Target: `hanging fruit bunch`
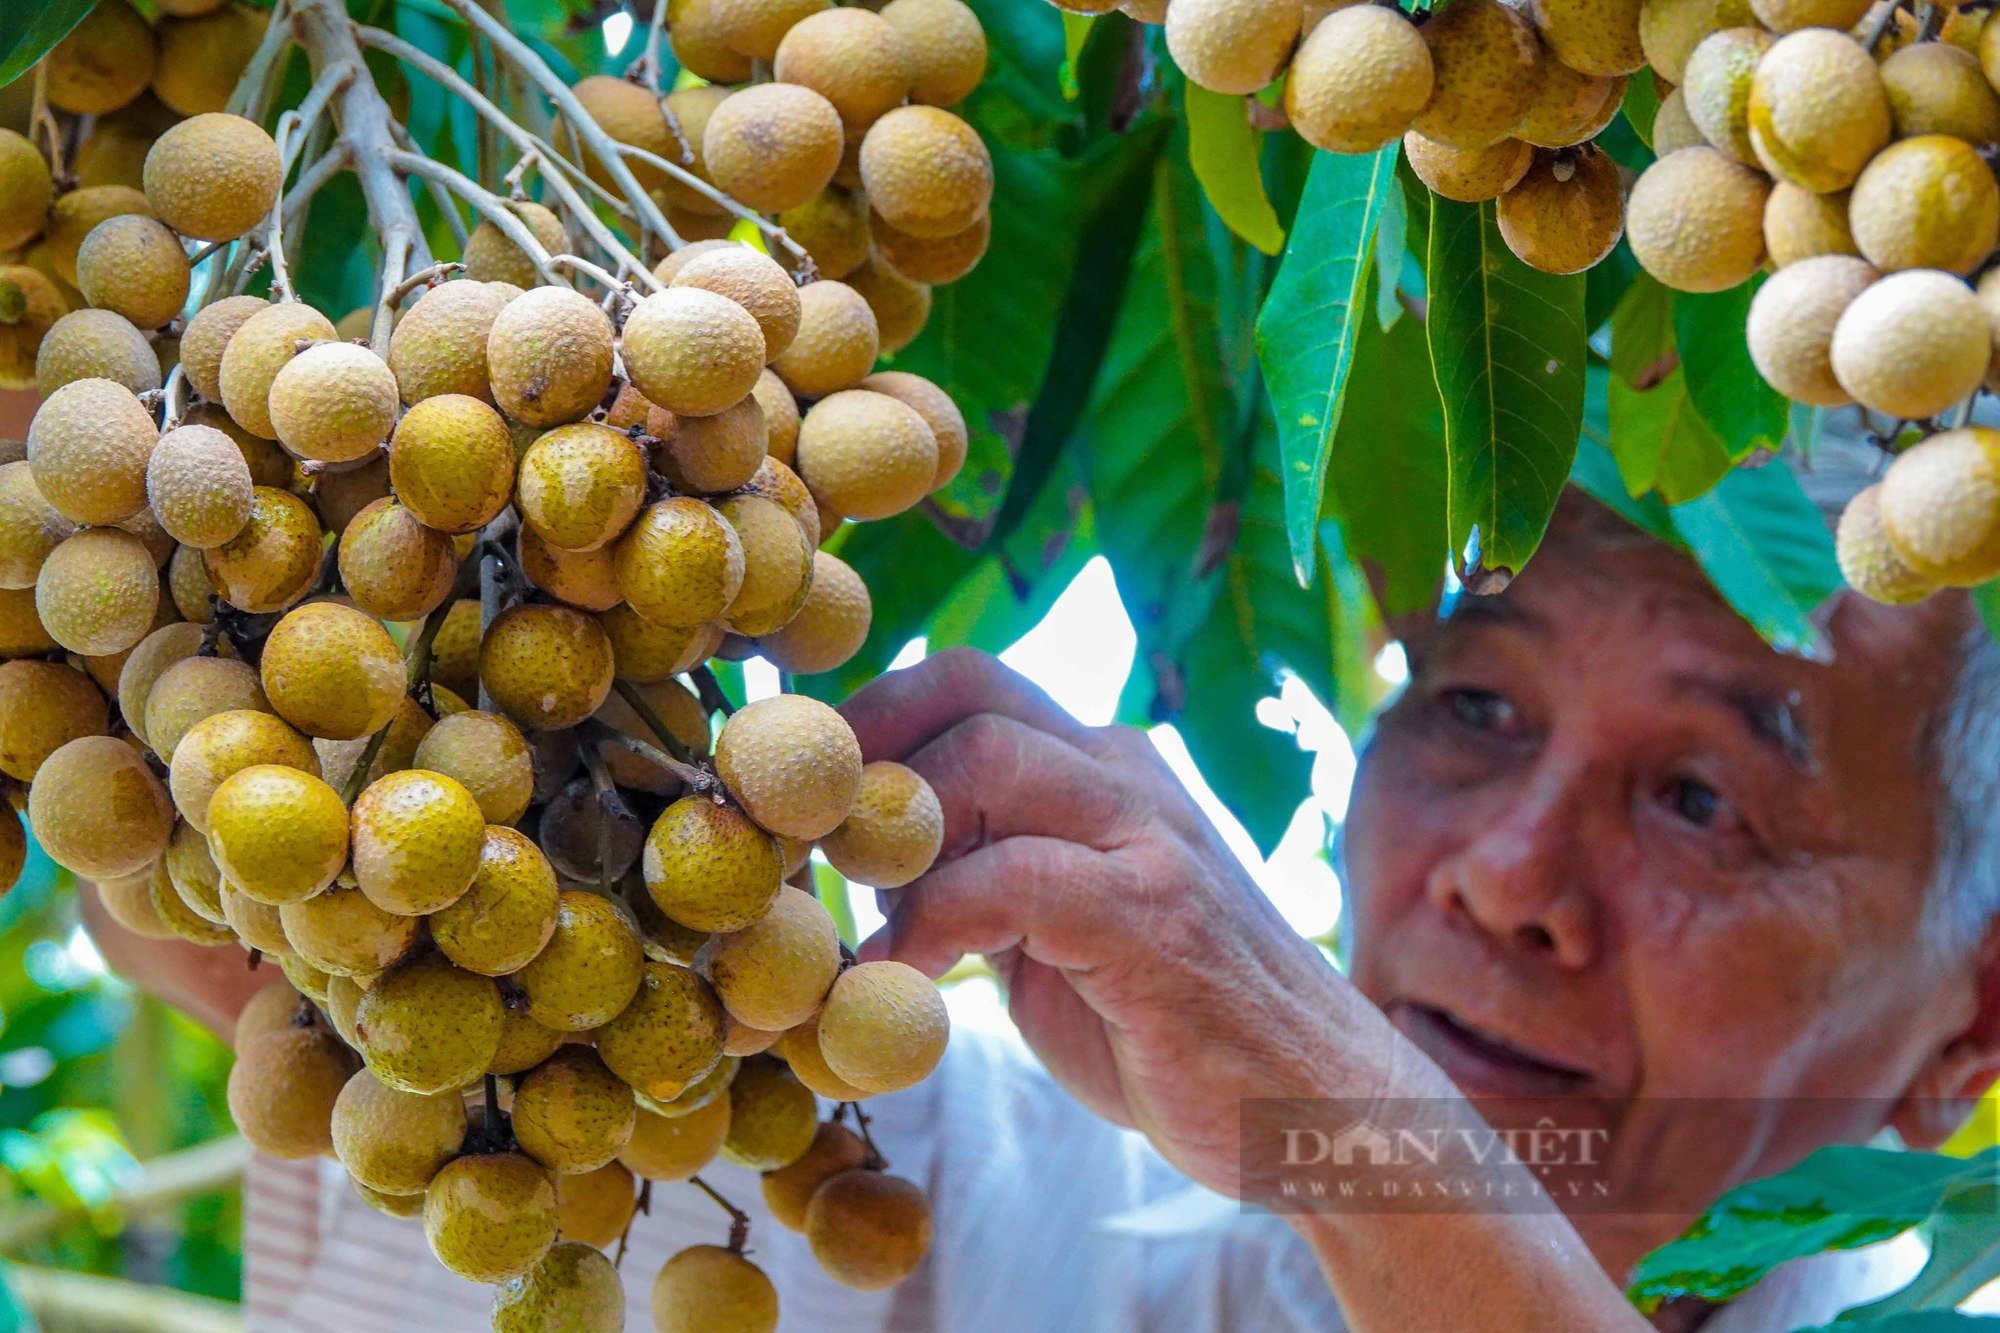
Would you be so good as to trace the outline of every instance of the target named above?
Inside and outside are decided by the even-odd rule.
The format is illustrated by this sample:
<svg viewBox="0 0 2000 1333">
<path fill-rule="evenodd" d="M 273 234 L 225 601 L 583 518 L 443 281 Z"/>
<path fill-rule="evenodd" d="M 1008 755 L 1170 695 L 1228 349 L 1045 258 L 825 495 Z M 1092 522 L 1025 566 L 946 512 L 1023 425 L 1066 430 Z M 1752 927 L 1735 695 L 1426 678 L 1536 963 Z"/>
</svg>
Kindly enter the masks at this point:
<svg viewBox="0 0 2000 1333">
<path fill-rule="evenodd" d="M 434 1252 L 454 1273 L 497 1285 L 496 1329 L 622 1327 L 622 1279 L 604 1253 L 630 1225 L 640 1181 L 690 1181 L 716 1156 L 762 1172 L 771 1206 L 840 1281 L 869 1290 L 900 1281 L 925 1253 L 931 1210 L 919 1189 L 887 1173 L 858 1102 L 917 1084 L 941 1059 L 949 1026 L 936 986 L 902 963 L 855 963 L 804 869 L 813 848 L 855 882 L 895 888 L 923 874 L 939 850 L 943 814 L 924 779 L 898 763 L 868 763 L 838 712 L 798 693 L 735 706 L 705 662 L 759 653 L 787 674 L 833 670 L 860 649 L 872 618 L 867 586 L 822 544 L 841 525 L 904 513 L 954 477 L 967 449 L 963 417 L 938 385 L 876 364 L 921 328 L 932 284 L 957 278 L 983 253 L 993 176 L 980 138 L 947 110 L 984 71 L 984 35 L 960 0 L 932 0 L 676 22 L 672 50 L 704 83 L 662 92 L 660 59 L 570 88 L 476 3 L 449 0 L 474 41 L 515 76 L 483 89 L 398 37 L 354 23 L 334 0 L 293 0 L 260 25 L 223 102 L 162 126 L 131 184 L 85 186 L 59 155 L 71 111 L 108 118 L 142 95 L 147 78 L 103 75 L 92 51 L 168 50 L 167 33 L 108 0 L 34 71 L 34 138 L 0 132 L 0 240 L 37 258 L 3 269 L 15 379 L 44 393 L 25 445 L 0 469 L 0 768 L 42 847 L 138 934 L 248 950 L 285 973 L 243 1016 L 228 1100 L 246 1138 L 279 1158 L 334 1153 L 371 1206 L 422 1220 Z M 342 171 L 358 177 L 383 251 L 376 302 L 339 320 L 297 298 L 292 255 L 316 190 Z M 362 60 L 375 49 L 469 103 L 513 159 L 504 181 L 480 182 L 414 151 Z M 721 1198 L 730 1224 L 665 1265 L 652 1290 L 661 1328 L 724 1301 L 736 1328 L 774 1328 L 778 1295 L 747 1256 L 743 1216 Z M 423 187 L 463 242 L 459 259 L 432 263 L 408 187 Z M 295 45 L 312 68 L 311 91 L 274 117 L 275 72 Z M 18 823 L 0 820 L 0 868 L 10 885 L 24 857 Z"/>
</svg>

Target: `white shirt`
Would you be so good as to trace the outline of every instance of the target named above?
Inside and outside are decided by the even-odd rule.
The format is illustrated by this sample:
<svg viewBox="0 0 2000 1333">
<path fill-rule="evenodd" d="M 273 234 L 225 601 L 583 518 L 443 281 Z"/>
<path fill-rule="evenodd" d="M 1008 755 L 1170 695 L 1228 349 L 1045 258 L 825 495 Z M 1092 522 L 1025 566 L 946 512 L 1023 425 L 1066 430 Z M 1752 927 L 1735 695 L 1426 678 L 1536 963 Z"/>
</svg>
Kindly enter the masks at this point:
<svg viewBox="0 0 2000 1333">
<path fill-rule="evenodd" d="M 769 1218 L 756 1174 L 718 1161 L 702 1177 L 753 1218 L 748 1251 L 779 1289 L 782 1329 L 851 1333 L 1072 1333 L 1229 1330 L 1338 1332 L 1344 1325 L 1310 1252 L 1283 1221 L 1202 1190 L 1174 1171 L 1140 1136 L 1096 1119 L 1057 1086 L 1017 1039 L 961 1029 L 938 1072 L 918 1088 L 869 1101 L 874 1137 L 894 1172 L 924 1185 L 934 1204 L 935 1235 L 927 1260 L 909 1281 L 885 1293 L 856 1293 L 821 1273 L 801 1237 Z M 252 1167 L 245 1205 L 246 1317 L 249 1333 L 475 1333 L 488 1327 L 491 1290 L 450 1275 L 430 1255 L 419 1221 L 388 1218 L 363 1204 L 331 1162 L 280 1163 L 259 1158 Z M 1900 1286 L 1922 1261 L 1921 1245 L 1889 1244 L 1790 1264 L 1710 1320 L 1703 1333 L 1766 1333 L 1829 1321 L 1841 1310 Z M 655 1185 L 650 1216 L 635 1219 L 623 1265 L 630 1333 L 651 1330 L 650 1286 L 663 1261 L 687 1245 L 724 1242 L 728 1218 L 688 1184 Z"/>
</svg>

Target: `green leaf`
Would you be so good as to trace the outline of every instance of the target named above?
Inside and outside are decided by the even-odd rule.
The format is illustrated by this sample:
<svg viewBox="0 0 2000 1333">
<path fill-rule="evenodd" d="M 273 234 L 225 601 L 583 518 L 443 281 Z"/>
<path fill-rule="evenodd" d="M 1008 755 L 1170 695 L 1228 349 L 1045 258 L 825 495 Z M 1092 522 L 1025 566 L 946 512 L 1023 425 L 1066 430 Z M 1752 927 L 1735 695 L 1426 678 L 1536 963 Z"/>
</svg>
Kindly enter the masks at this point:
<svg viewBox="0 0 2000 1333">
<path fill-rule="evenodd" d="M 1972 599 L 1985 628 L 1996 641 L 2000 641 L 2000 579 L 1994 579 L 1970 589 Z"/>
<path fill-rule="evenodd" d="M 1315 526 L 1319 517 L 1328 457 L 1340 422 L 1358 330 L 1368 317 L 1364 297 L 1379 218 L 1397 184 L 1393 174 L 1400 147 L 1393 145 L 1367 157 L 1322 153 L 1315 156 L 1281 266 L 1257 322 L 1257 345 L 1277 423 L 1282 452 L 1286 523 L 1296 576 L 1302 584 L 1310 582 Z"/>
<path fill-rule="evenodd" d="M 1851 1333 L 1856 1327 L 1872 1333 L 1993 1333 L 2000 1328 L 2000 1319 L 1990 1316 L 1978 1316 L 1950 1310 L 1930 1310 L 1921 1312 L 1894 1314 L 1856 1324 L 1843 1321 L 1809 1330 L 1804 1333 Z"/>
<path fill-rule="evenodd" d="M 1422 324 L 1410 318 L 1387 329 L 1365 322 L 1359 334 L 1346 407 L 1330 455 L 1325 508 L 1337 518 L 1346 554 L 1370 572 L 1385 609 L 1391 615 L 1422 609 L 1434 599 L 1450 556 L 1442 408 Z"/>
<path fill-rule="evenodd" d="M 1638 1263 L 1628 1293 L 1643 1313 L 1650 1313 L 1667 1300 L 1686 1295 L 1723 1301 L 1744 1291 L 1777 1266 L 1792 1259 L 1833 1250 L 1855 1248 L 1897 1235 L 1927 1218 L 1948 1191 L 1962 1184 L 1992 1179 L 1996 1149 L 1968 1160 L 1904 1151 L 1833 1145 L 1816 1151 L 1791 1171 L 1736 1187 L 1712 1205 L 1685 1235 L 1652 1252 Z"/>
<path fill-rule="evenodd" d="M 94 0 L 21 0 L 0 9 L 0 86 L 5 86 L 23 75 L 68 34 L 93 7 Z"/>
<path fill-rule="evenodd" d="M 1408 252 L 1409 212 L 1402 190 L 1389 190 L 1378 225 L 1374 246 L 1376 313 L 1380 328 L 1387 331 L 1405 313 L 1398 292 L 1398 285 L 1412 260 Z"/>
<path fill-rule="evenodd" d="M 1929 1310 L 1952 1310 L 2000 1274 L 2000 1193 L 1991 1179 L 1955 1186 L 1945 1193 L 1922 1229 L 1931 1249 L 1923 1269 L 1903 1288 L 1881 1299 L 1845 1312 L 1837 1323 L 1843 1329 L 1859 1323 L 1875 1328 L 1877 1320 Z"/>
<path fill-rule="evenodd" d="M 1438 197 L 1432 201 L 1427 277 L 1430 300 L 1427 322 L 1433 361 L 1443 399 L 1449 483 L 1450 536 L 1454 550 L 1469 566 L 1473 560 L 1485 571 L 1519 571 L 1539 545 L 1574 456 L 1581 423 L 1587 350 L 1583 275 L 1560 277 L 1534 271 L 1511 254 L 1498 233 L 1492 204 L 1463 205 Z"/>
<path fill-rule="evenodd" d="M 1712 492 L 1671 509 L 1675 529 L 1717 589 L 1766 641 L 1782 651 L 1818 656 L 1823 652 L 1822 637 L 1811 622 L 1812 612 L 1842 584 L 1831 537 L 1817 508 L 1785 466 L 1733 470 Z"/>
<path fill-rule="evenodd" d="M 1740 461 L 1759 449 L 1774 450 L 1784 441 L 1788 424 L 1788 401 L 1765 382 L 1750 359 L 1744 331 L 1749 304 L 1758 284 L 1755 279 L 1722 292 L 1707 294 L 1677 294 L 1673 302 L 1676 339 L 1691 401 L 1728 451 L 1730 461 Z"/>
<path fill-rule="evenodd" d="M 1569 480 L 1578 488 L 1643 531 L 1677 548 L 1683 544 L 1673 527 L 1670 511 L 1657 495 L 1648 493 L 1636 499 L 1628 492 L 1616 461 L 1609 448 L 1608 407 L 1607 403 L 1609 371 L 1593 365 L 1587 372 L 1585 425 Z"/>
<path fill-rule="evenodd" d="M 1075 100 L 1080 94 L 1076 76 L 1083 50 L 1095 21 L 1095 16 L 1065 11 L 1061 15 L 1064 39 L 1064 60 L 1061 76 L 1063 94 L 1066 99 Z"/>
<path fill-rule="evenodd" d="M 830 865 L 814 861 L 811 865 L 816 895 L 834 921 L 840 940 L 850 948 L 858 945 L 860 941 L 852 907 L 850 886 L 845 877 Z"/>
<path fill-rule="evenodd" d="M 1728 472 L 1731 460 L 1722 442 L 1694 406 L 1688 390 L 1689 377 L 1678 363 L 1662 377 L 1661 368 L 1676 349 L 1674 293 L 1643 273 L 1631 285 L 1611 316 L 1611 373 L 1608 398 L 1609 442 L 1629 494 L 1635 497 L 1656 491 L 1670 503 L 1680 503 L 1706 493 Z"/>
<path fill-rule="evenodd" d="M 1653 127 L 1659 108 L 1659 96 L 1650 67 L 1628 77 L 1621 106 L 1621 114 L 1637 138 L 1650 151 L 1653 143 Z"/>
<path fill-rule="evenodd" d="M 1212 92 L 1190 81 L 1183 84 L 1183 103 L 1188 129 L 1188 147 L 1192 168 L 1215 212 L 1234 233 L 1266 254 L 1277 255 L 1284 246 L 1285 235 L 1266 193 L 1259 166 L 1258 133 L 1251 127 L 1245 98 Z"/>
</svg>

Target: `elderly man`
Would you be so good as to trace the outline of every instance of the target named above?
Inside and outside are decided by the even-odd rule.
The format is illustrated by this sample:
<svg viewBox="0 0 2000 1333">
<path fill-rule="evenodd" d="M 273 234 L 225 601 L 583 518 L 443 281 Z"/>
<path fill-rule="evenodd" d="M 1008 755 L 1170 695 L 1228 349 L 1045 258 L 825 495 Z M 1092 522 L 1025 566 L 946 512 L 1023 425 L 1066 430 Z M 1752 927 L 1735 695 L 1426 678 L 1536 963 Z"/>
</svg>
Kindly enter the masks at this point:
<svg viewBox="0 0 2000 1333">
<path fill-rule="evenodd" d="M 948 652 L 869 686 L 845 707 L 869 759 L 902 759 L 930 779 L 947 812 L 937 867 L 889 903 L 889 928 L 863 949 L 939 973 L 968 951 L 993 960 L 1028 1050 L 966 1031 L 929 1084 L 877 1102 L 876 1136 L 896 1168 L 933 1192 L 939 1231 L 926 1265 L 899 1291 L 862 1296 L 827 1284 L 796 1237 L 762 1219 L 753 1182 L 725 1166 L 709 1179 L 756 1214 L 752 1244 L 784 1295 L 790 1327 L 858 1329 L 1645 1329 L 1619 1292 L 1629 1266 L 1730 1185 L 1789 1166 L 1820 1143 L 1865 1141 L 1888 1125 L 1916 1146 L 1937 1144 L 2000 1070 L 2000 979 L 1990 942 L 2000 660 L 1958 595 L 1894 610 L 1844 595 L 1829 611 L 1830 663 L 1777 655 L 1721 601 L 1692 563 L 1575 493 L 1563 502 L 1541 554 L 1508 590 L 1402 626 L 1411 677 L 1366 746 L 1344 840 L 1354 964 L 1343 977 L 1280 919 L 1138 732 L 1084 727 L 987 657 Z M 1502 1127 L 1552 1121 L 1594 1133 L 1613 1202 L 1603 1207 L 1324 1208 L 1279 1214 L 1202 1206 L 1189 1180 L 1229 1196 L 1282 1203 L 1278 1180 L 1244 1144 L 1256 1107 L 1350 1104 L 1414 1123 L 1449 1115 L 1463 1092 Z M 420 1244 L 309 1166 L 259 1167 L 249 1198 L 250 1309 L 270 1329 L 477 1328 L 482 1296 L 429 1263 Z M 1724 1310 L 1673 1309 L 1659 1326 L 1727 1333 L 1819 1323 L 1894 1281 L 1866 1251 L 1793 1265 Z M 723 1233 L 707 1201 L 681 1190 L 658 1193 L 625 1261 L 635 1328 L 645 1326 L 645 1277 L 668 1252 Z M 113 962 L 224 1023 L 241 973 L 179 971 L 112 937 Z M 1445 1159 L 1383 1168 L 1410 1188 L 1468 1169 L 1508 1199 L 1535 1192 L 1521 1165 Z"/>
</svg>

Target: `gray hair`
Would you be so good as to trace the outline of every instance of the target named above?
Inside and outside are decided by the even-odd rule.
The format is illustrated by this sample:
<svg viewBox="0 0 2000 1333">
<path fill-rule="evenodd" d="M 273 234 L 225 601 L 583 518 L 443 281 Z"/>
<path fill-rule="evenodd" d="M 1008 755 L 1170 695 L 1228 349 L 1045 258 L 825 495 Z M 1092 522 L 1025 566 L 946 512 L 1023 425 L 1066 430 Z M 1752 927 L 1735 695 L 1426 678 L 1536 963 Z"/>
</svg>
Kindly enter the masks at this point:
<svg viewBox="0 0 2000 1333">
<path fill-rule="evenodd" d="M 1973 625 L 1958 646 L 1951 692 L 1928 726 L 1925 741 L 1938 786 L 1940 805 L 1934 839 L 1935 857 L 1925 919 L 1926 943 L 1944 957 L 1959 958 L 1977 948 L 2000 913 L 2000 645 L 1983 625 Z M 1849 499 L 1879 478 L 1884 455 L 1864 438 L 1853 412 L 1831 416 L 1809 459 L 1788 450 L 1784 459 L 1831 525 Z"/>
</svg>

